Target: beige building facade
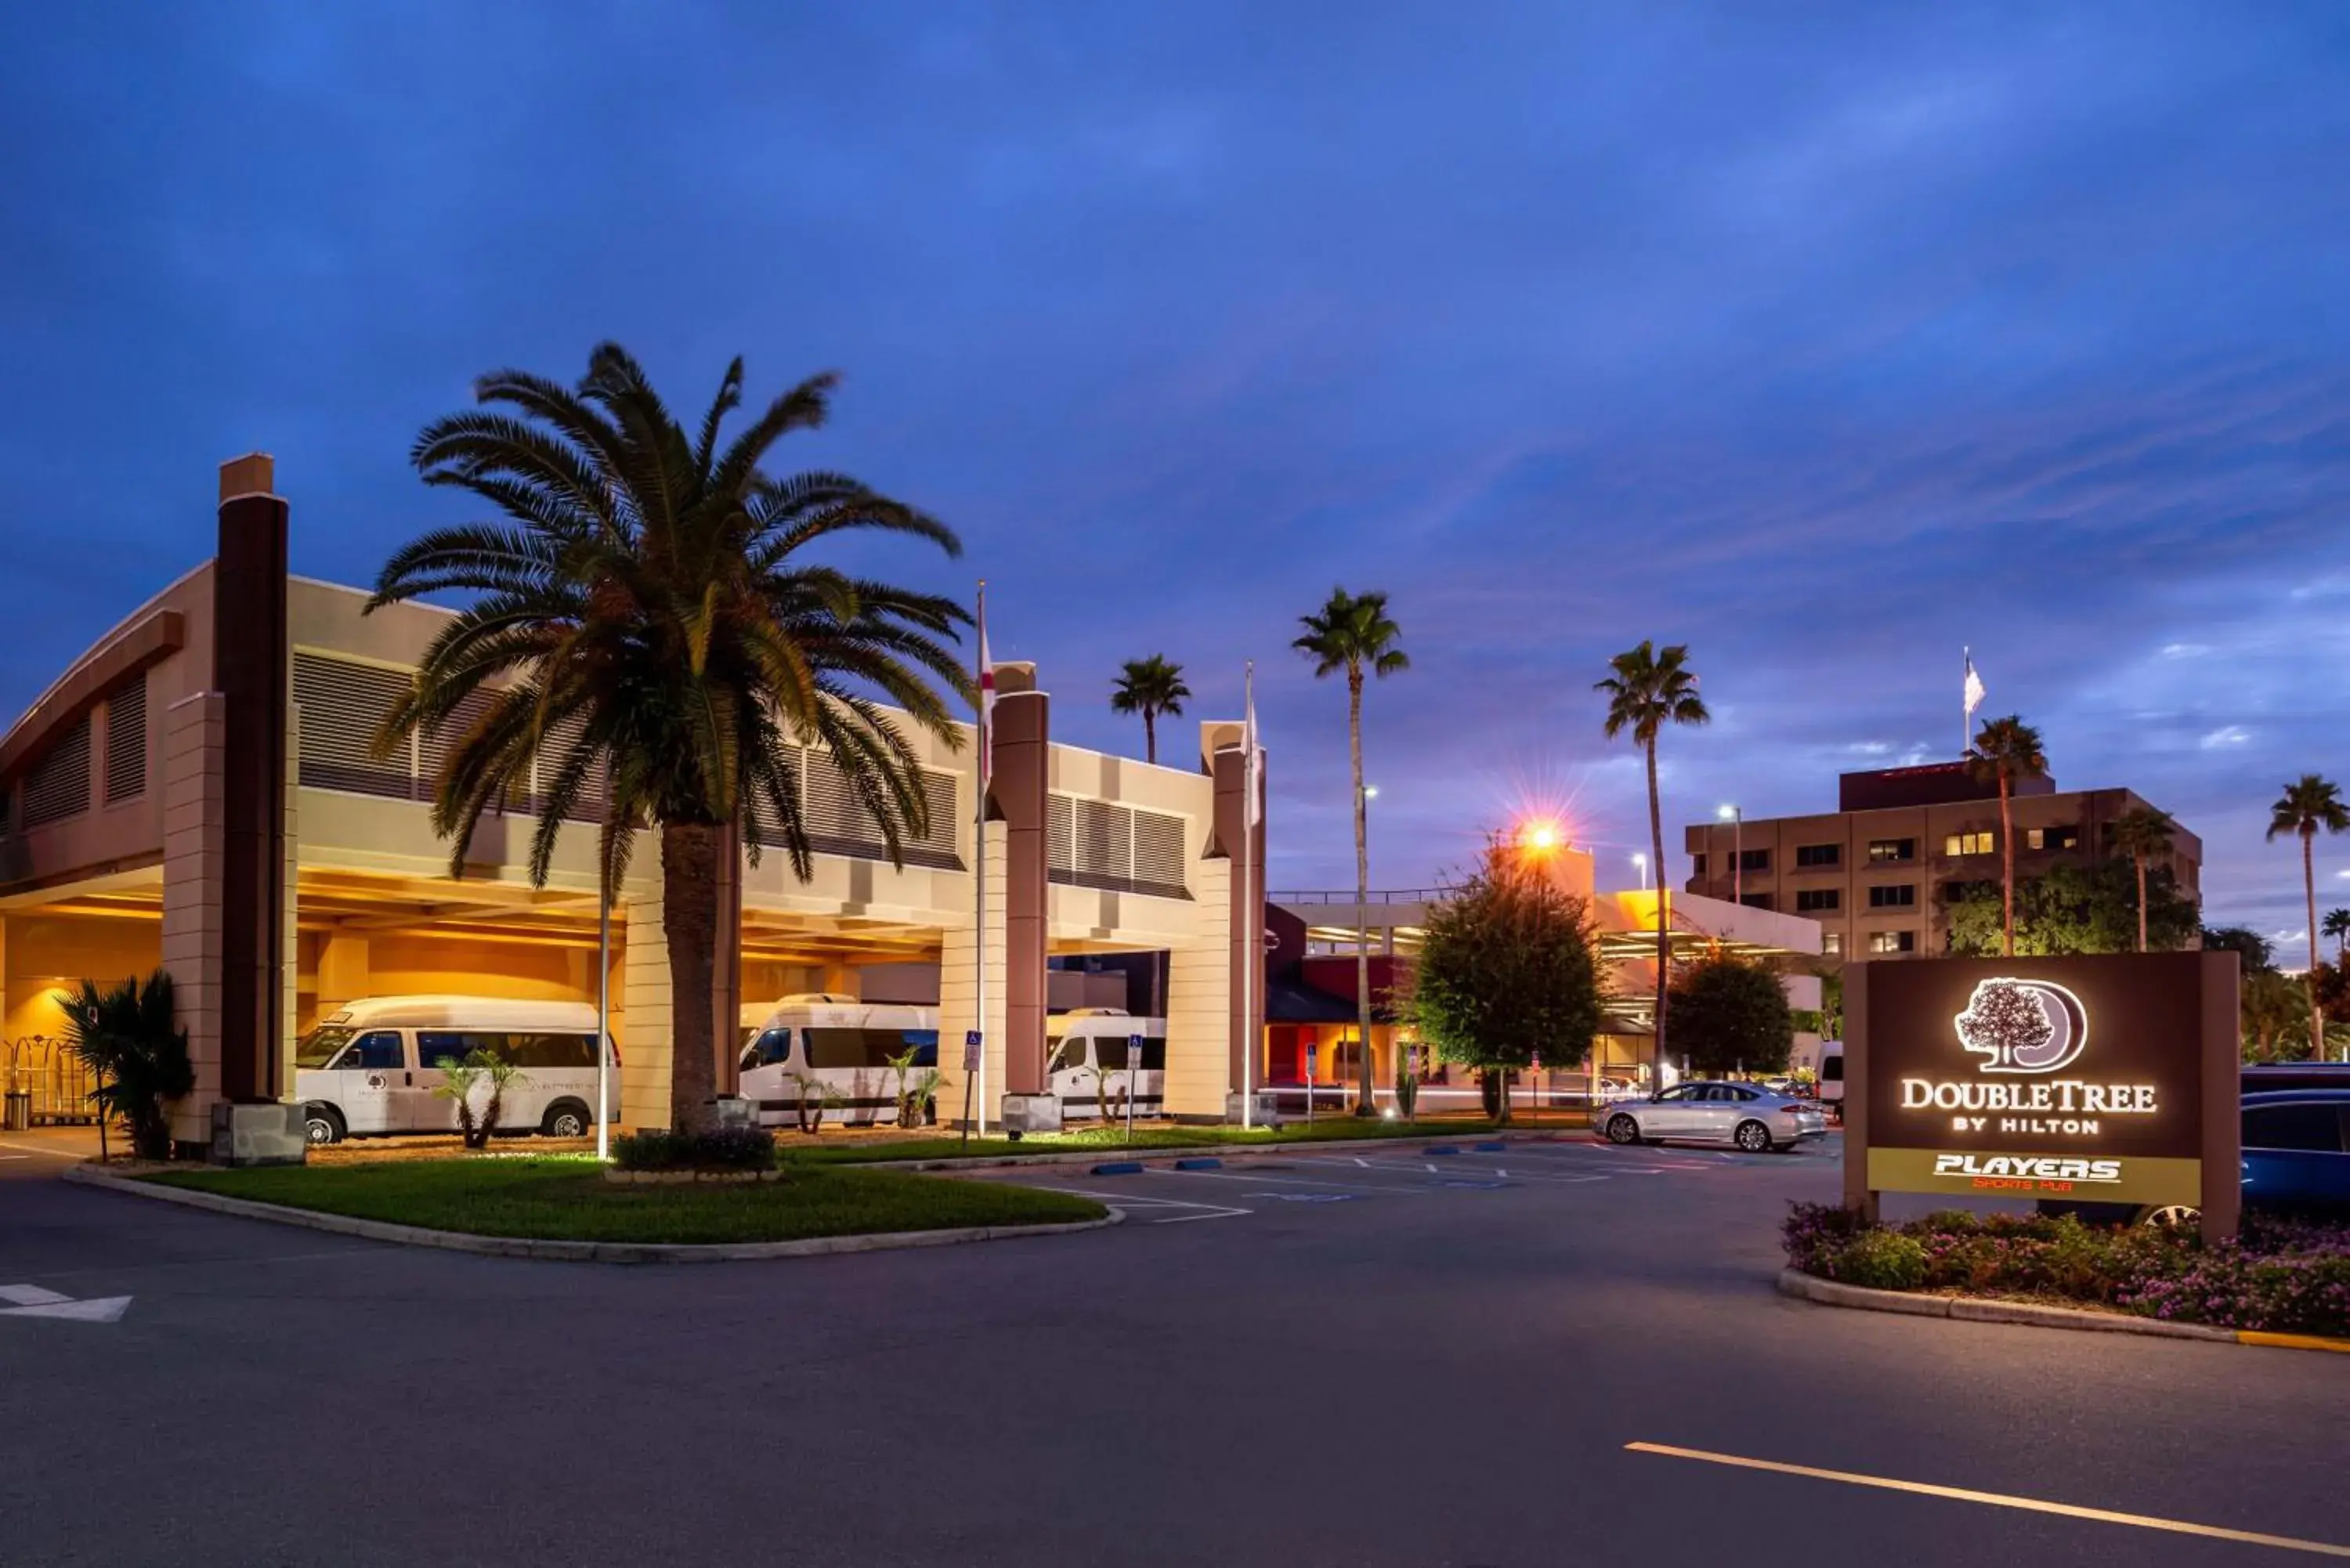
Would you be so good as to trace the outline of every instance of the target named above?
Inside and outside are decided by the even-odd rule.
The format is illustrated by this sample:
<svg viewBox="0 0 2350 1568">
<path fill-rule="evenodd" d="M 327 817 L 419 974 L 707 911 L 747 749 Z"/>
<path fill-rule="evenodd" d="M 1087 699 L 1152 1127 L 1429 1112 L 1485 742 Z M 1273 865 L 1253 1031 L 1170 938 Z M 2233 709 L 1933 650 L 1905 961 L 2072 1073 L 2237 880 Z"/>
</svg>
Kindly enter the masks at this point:
<svg viewBox="0 0 2350 1568">
<path fill-rule="evenodd" d="M 2002 880 L 2000 804 L 1994 787 L 1977 781 L 1964 763 L 1950 763 L 1842 775 L 1835 814 L 1692 824 L 1684 832 L 1691 866 L 1688 891 L 1819 922 L 1824 957 L 1876 959 L 1942 955 L 1948 947 L 1948 907 L 1957 894 Z M 2126 812 L 2150 804 L 2126 787 L 2060 792 L 2052 780 L 2027 781 L 2010 802 L 2018 878 L 2035 877 L 2060 864 L 2086 866 L 2111 855 L 2113 826 Z M 2199 902 L 2200 840 L 2178 827 L 2168 854 L 2155 862 L 2173 873 L 2179 893 Z"/>
<path fill-rule="evenodd" d="M 197 1071 L 197 1090 L 175 1108 L 176 1137 L 208 1141 L 220 1104 L 280 1102 L 291 1094 L 293 1044 L 324 1011 L 365 996 L 431 992 L 595 1002 L 598 989 L 599 917 L 591 819 L 568 827 L 544 887 L 526 877 L 533 802 L 516 798 L 465 845 L 461 877 L 428 817 L 444 748 L 431 735 L 383 758 L 371 742 L 446 612 L 402 604 L 363 616 L 364 591 L 284 575 L 285 504 L 265 457 L 224 467 L 220 522 L 223 555 L 189 569 L 97 641 L 0 739 L 0 1067 L 53 1055 L 64 1024 L 54 996 L 77 981 L 171 972 Z M 739 929 L 721 956 L 717 1062 L 722 1092 L 733 1083 L 737 1006 L 807 990 L 858 993 L 862 969 L 937 966 L 941 1110 L 961 1106 L 964 1032 L 982 1031 L 990 1099 L 1044 1088 L 1048 959 L 1075 952 L 1156 951 L 1167 954 L 1168 1102 L 1173 1115 L 1221 1119 L 1256 1023 L 1241 1014 L 1240 963 L 1262 950 L 1262 916 L 1243 907 L 1232 868 L 1243 821 L 1239 725 L 1205 723 L 1195 766 L 1162 766 L 1052 743 L 1049 698 L 1033 665 L 1000 665 L 996 766 L 984 833 L 977 826 L 971 732 L 959 750 L 907 725 L 928 769 L 931 828 L 896 864 L 819 748 L 801 749 L 808 818 L 820 852 L 805 883 L 778 849 L 738 861 Z M 625 1126 L 666 1125 L 673 1057 L 657 837 L 643 837 L 611 916 L 608 981 L 620 1051 L 619 1116 Z M 986 856 L 989 910 L 979 919 L 972 867 Z M 231 557 L 238 528 L 262 542 L 242 561 Z"/>
</svg>

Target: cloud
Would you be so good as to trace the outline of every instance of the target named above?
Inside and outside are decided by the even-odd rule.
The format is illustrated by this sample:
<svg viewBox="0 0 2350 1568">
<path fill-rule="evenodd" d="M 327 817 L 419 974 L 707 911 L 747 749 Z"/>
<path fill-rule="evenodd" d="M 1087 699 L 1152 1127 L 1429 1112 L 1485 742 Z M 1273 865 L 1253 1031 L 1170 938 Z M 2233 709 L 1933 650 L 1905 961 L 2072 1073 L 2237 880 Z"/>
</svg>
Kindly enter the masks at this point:
<svg viewBox="0 0 2350 1568">
<path fill-rule="evenodd" d="M 2230 724 L 2205 732 L 2197 743 L 2204 750 L 2217 750 L 2226 748 L 2240 748 L 2249 743 L 2252 737 L 2250 732 L 2241 726 Z"/>
</svg>

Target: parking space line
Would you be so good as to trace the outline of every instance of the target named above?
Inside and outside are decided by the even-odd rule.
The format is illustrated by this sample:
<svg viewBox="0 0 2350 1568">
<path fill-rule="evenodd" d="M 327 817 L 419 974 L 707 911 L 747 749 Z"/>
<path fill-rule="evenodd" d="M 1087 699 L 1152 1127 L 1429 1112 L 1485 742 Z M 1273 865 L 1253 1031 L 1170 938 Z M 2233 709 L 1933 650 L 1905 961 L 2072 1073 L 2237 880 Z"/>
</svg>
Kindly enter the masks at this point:
<svg viewBox="0 0 2350 1568">
<path fill-rule="evenodd" d="M 1627 1451 L 1637 1452 L 1973 1503 L 2280 1549 L 2330 1557 L 2350 1559 L 2350 1546 L 2230 1529 L 2023 1497 L 1886 1478 L 1652 1443 L 1636 1441 L 1626 1444 Z"/>
<path fill-rule="evenodd" d="M 1551 1184 L 1578 1184 L 1608 1179 L 1606 1174 L 1559 1176 L 1520 1171 L 1512 1173 L 1502 1168 L 1450 1162 L 1441 1167 L 1432 1164 L 1424 1167 L 1400 1164 L 1375 1164 L 1358 1159 L 1357 1163 L 1368 1169 L 1389 1169 L 1451 1177 L 1465 1175 L 1506 1177 L 1510 1180 L 1537 1181 Z"/>
<path fill-rule="evenodd" d="M 1188 1209 L 1206 1211 L 1149 1220 L 1153 1224 L 1165 1224 L 1253 1215 L 1253 1210 L 1125 1193 L 1062 1188 L 1040 1187 L 1035 1189 L 1066 1192 L 1096 1199 L 1114 1206 L 1136 1206 Z"/>
<path fill-rule="evenodd" d="M 1317 1180 L 1314 1179 L 1273 1177 L 1239 1172 L 1152 1170 L 1145 1173 L 1188 1179 L 1204 1179 L 1245 1181 L 1258 1184 L 1289 1185 L 1421 1195 L 1431 1189 L 1426 1187 L 1409 1188 L 1349 1181 Z"/>
</svg>

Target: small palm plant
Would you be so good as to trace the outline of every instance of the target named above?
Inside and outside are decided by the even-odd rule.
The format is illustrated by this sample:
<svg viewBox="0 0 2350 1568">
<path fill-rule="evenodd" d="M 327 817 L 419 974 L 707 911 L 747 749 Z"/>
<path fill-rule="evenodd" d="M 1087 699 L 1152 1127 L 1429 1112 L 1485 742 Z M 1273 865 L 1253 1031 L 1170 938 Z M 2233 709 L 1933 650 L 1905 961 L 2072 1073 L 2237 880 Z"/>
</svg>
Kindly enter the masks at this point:
<svg viewBox="0 0 2350 1568">
<path fill-rule="evenodd" d="M 2337 940 L 2337 959 L 2342 967 L 2350 968 L 2350 909 L 2338 908 L 2329 911 L 2321 923 L 2321 930 L 2324 935 Z"/>
<path fill-rule="evenodd" d="M 88 1096 L 99 1114 L 102 1162 L 110 1157 L 107 1143 L 108 1121 L 119 1118 L 129 1127 L 134 1151 L 140 1158 L 165 1159 L 172 1150 L 166 1102 L 188 1095 L 195 1085 L 185 1031 L 176 1026 L 173 979 L 159 970 L 143 982 L 129 978 L 108 987 L 85 979 L 75 991 L 57 993 L 54 999 L 67 1018 L 68 1048 L 92 1075 L 94 1085 Z"/>
<path fill-rule="evenodd" d="M 826 1110 L 841 1106 L 843 1098 L 834 1087 L 812 1074 L 795 1071 L 789 1075 L 796 1088 L 795 1110 L 798 1128 L 804 1134 L 814 1135 L 819 1133 Z"/>
<path fill-rule="evenodd" d="M 1156 764 L 1156 718 L 1161 714 L 1180 716 L 1183 701 L 1192 695 L 1182 677 L 1182 667 L 1157 653 L 1145 659 L 1127 660 L 1110 695 L 1111 710 L 1121 714 L 1139 714 L 1146 728 L 1147 762 Z"/>
<path fill-rule="evenodd" d="M 463 1147 L 472 1149 L 484 1148 L 498 1128 L 506 1090 L 511 1085 L 528 1082 L 524 1071 L 496 1053 L 475 1048 L 462 1060 L 443 1056 L 435 1063 L 444 1080 L 432 1090 L 435 1096 L 453 1101 Z M 486 1085 L 486 1094 L 477 1106 L 475 1091 Z"/>
</svg>

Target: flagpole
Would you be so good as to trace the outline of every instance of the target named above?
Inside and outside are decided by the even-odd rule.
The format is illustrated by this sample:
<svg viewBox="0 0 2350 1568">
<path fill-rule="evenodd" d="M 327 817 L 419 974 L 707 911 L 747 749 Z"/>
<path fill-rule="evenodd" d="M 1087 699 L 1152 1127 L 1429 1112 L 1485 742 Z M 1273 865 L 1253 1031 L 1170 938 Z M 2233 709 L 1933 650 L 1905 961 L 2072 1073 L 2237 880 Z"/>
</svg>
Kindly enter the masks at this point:
<svg viewBox="0 0 2350 1568">
<path fill-rule="evenodd" d="M 988 708 L 989 657 L 986 644 L 984 613 L 984 579 L 980 580 L 977 592 L 978 683 L 978 713 L 976 758 L 977 784 L 974 817 L 975 955 L 974 1029 L 980 1033 L 981 1046 L 975 1075 L 977 1100 L 975 1117 L 980 1137 L 985 1137 L 987 1095 L 984 1039 L 986 1014 L 985 952 L 986 943 L 986 800 L 990 772 L 992 738 Z"/>
<path fill-rule="evenodd" d="M 1970 729 L 1971 707 L 1965 677 L 1971 675 L 1970 645 L 1962 645 L 1962 708 L 1960 760 L 1965 760 L 1971 743 Z"/>
<path fill-rule="evenodd" d="M 1243 886 L 1241 938 L 1243 946 L 1242 998 L 1243 1048 L 1242 1084 L 1243 1130 L 1253 1130 L 1254 1057 L 1260 1044 L 1253 1016 L 1257 973 L 1262 961 L 1262 943 L 1253 940 L 1258 909 L 1254 843 L 1257 825 L 1258 753 L 1253 709 L 1253 662 L 1244 665 L 1245 711 L 1242 851 Z M 1308 1084 L 1309 1106 L 1313 1087 Z"/>
</svg>

